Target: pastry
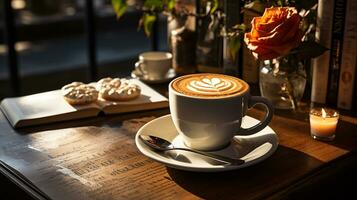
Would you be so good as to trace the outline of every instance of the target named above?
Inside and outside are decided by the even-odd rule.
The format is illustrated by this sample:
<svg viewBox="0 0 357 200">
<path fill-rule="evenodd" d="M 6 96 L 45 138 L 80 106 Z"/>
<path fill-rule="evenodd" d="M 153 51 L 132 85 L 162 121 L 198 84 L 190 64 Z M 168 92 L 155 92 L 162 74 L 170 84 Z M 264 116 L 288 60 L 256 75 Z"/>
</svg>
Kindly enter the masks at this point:
<svg viewBox="0 0 357 200">
<path fill-rule="evenodd" d="M 97 82 L 97 90 L 99 91 L 104 88 L 118 88 L 122 85 L 120 84 L 126 80 L 124 79 L 115 78 L 113 79 L 109 77 L 101 79 Z"/>
<path fill-rule="evenodd" d="M 109 78 L 104 78 L 99 81 L 98 82 L 97 88 L 99 91 L 100 97 L 106 100 L 117 101 L 128 101 L 136 98 L 140 96 L 141 92 L 141 90 L 139 86 L 135 84 L 130 83 L 128 80 L 124 79 L 114 78 L 115 79 Z"/>
<path fill-rule="evenodd" d="M 94 86 L 88 85 L 81 82 L 73 82 L 71 83 L 66 85 L 62 87 L 62 93 L 65 100 L 69 103 L 73 105 L 86 104 L 91 103 L 96 101 L 98 97 L 98 92 Z"/>
</svg>

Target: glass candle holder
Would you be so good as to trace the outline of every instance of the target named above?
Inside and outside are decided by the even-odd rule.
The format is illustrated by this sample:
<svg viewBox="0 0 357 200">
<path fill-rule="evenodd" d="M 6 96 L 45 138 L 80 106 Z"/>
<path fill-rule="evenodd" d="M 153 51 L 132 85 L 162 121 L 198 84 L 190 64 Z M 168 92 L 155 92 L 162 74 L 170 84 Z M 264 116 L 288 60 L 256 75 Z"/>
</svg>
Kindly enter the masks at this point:
<svg viewBox="0 0 357 200">
<path fill-rule="evenodd" d="M 335 110 L 327 108 L 314 108 L 310 110 L 310 129 L 311 135 L 314 139 L 326 141 L 332 141 L 335 137 L 335 133 L 339 117 L 339 113 Z"/>
</svg>

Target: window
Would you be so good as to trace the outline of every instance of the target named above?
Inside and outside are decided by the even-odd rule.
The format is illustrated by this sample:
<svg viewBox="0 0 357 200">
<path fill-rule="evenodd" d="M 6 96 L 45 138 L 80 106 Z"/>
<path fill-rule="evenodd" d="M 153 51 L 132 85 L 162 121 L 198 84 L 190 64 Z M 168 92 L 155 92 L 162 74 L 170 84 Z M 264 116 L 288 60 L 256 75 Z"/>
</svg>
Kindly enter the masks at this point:
<svg viewBox="0 0 357 200">
<path fill-rule="evenodd" d="M 30 94 L 45 91 L 56 89 L 72 81 L 78 81 L 89 82 L 88 51 L 88 43 L 85 26 L 86 18 L 86 0 L 65 0 L 61 1 L 43 0 L 12 0 L 12 6 L 15 17 L 17 38 L 16 47 L 18 58 L 18 67 L 20 83 L 20 95 Z M 108 76 L 128 76 L 139 53 L 151 50 L 153 42 L 141 31 L 137 30 L 141 13 L 135 10 L 130 10 L 121 19 L 117 20 L 109 0 L 94 0 L 95 21 L 90 23 L 95 24 L 97 69 L 99 77 Z M 6 58 L 6 46 L 4 42 L 4 15 L 3 0 L 0 7 L 0 32 L 1 36 L 0 45 L 0 98 L 11 95 L 10 78 Z M 166 37 L 166 18 L 160 18 L 158 29 L 158 50 L 167 50 Z"/>
</svg>

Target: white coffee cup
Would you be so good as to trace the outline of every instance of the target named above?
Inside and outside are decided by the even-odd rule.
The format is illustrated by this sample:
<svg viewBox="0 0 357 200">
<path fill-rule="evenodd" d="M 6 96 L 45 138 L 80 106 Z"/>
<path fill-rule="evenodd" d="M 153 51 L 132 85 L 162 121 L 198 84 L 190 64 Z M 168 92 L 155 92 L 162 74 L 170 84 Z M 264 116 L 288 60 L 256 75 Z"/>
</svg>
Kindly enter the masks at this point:
<svg viewBox="0 0 357 200">
<path fill-rule="evenodd" d="M 169 70 L 172 66 L 172 54 L 168 52 L 146 52 L 139 55 L 139 61 L 135 63 L 135 67 L 145 78 L 152 79 L 161 79 L 165 77 Z"/>
<path fill-rule="evenodd" d="M 199 150 L 208 151 L 216 150 L 227 146 L 235 135 L 248 135 L 256 133 L 265 128 L 271 121 L 273 114 L 273 105 L 266 99 L 259 96 L 251 96 L 249 92 L 249 85 L 238 78 L 232 79 L 233 80 L 237 79 L 243 86 L 244 90 L 236 94 L 224 96 L 202 97 L 189 94 L 186 92 L 179 91 L 173 87 L 174 81 L 182 80 L 188 77 L 192 77 L 206 74 L 193 74 L 175 78 L 169 85 L 169 103 L 172 120 L 177 130 L 182 137 L 185 145 L 191 148 Z M 246 115 L 247 109 L 255 105 L 256 104 L 261 104 L 265 106 L 266 110 L 266 114 L 264 118 L 261 122 L 254 126 L 246 129 L 241 127 L 242 122 L 242 118 Z M 206 83 L 199 83 L 196 81 L 198 89 Z M 196 86 L 190 82 L 188 87 Z M 211 79 L 213 83 L 217 83 L 217 80 Z M 208 74 L 210 75 L 217 76 L 214 74 Z M 224 75 L 216 75 L 219 76 L 226 76 Z"/>
</svg>

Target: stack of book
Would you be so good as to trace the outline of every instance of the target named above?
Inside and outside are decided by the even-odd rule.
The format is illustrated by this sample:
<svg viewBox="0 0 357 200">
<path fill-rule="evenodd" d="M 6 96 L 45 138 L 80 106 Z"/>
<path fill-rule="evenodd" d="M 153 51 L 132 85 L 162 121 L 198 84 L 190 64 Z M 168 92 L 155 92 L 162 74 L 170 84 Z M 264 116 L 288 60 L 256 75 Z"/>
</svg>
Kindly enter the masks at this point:
<svg viewBox="0 0 357 200">
<path fill-rule="evenodd" d="M 315 103 L 325 104 L 332 107 L 335 107 L 346 110 L 357 110 L 357 84 L 355 80 L 356 74 L 357 54 L 357 1 L 337 0 L 319 0 L 316 30 L 316 37 L 319 43 L 330 49 L 324 53 L 324 54 L 313 60 L 312 66 L 313 70 L 311 100 Z"/>
</svg>

